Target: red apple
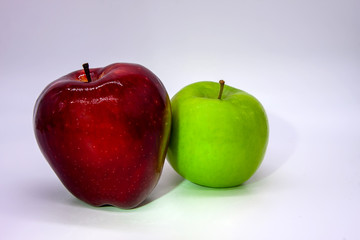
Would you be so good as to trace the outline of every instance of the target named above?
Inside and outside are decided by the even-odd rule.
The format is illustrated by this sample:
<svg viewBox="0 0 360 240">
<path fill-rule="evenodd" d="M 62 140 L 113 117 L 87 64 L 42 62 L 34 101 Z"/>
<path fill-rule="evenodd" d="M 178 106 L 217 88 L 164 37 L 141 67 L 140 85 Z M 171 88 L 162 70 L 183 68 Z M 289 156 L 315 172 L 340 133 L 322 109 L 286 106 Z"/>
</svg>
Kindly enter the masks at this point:
<svg viewBox="0 0 360 240">
<path fill-rule="evenodd" d="M 124 63 L 116 63 L 103 68 L 88 69 L 76 71 L 64 76 L 48 85 L 36 101 L 34 112 L 34 127 L 36 139 L 43 154 L 63 184 L 74 196 L 94 206 L 111 205 L 123 208 L 134 208 L 146 198 L 156 185 L 161 174 L 166 154 L 170 131 L 171 119 L 170 101 L 166 90 L 161 82 L 151 71 L 140 65 Z"/>
</svg>

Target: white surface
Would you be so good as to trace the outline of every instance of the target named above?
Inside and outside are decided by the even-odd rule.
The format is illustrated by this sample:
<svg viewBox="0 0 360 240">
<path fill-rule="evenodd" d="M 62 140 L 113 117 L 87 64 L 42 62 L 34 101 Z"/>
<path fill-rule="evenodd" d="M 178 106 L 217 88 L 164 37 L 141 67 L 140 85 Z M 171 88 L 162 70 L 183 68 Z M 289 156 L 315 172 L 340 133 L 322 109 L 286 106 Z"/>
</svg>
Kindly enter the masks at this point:
<svg viewBox="0 0 360 240">
<path fill-rule="evenodd" d="M 360 82 L 360 32 L 359 1 L 352 0 L 314 1 L 118 1 L 38 1 L 2 0 L 0 4 L 0 24 L 1 28 L 0 49 L 0 151 L 0 218 L 1 224 L 0 239 L 156 239 L 160 238 L 187 239 L 196 237 L 215 239 L 359 239 L 360 205 Z M 270 129 L 270 141 L 264 162 L 252 179 L 244 186 L 228 189 L 210 189 L 200 187 L 183 180 L 166 164 L 160 182 L 146 203 L 137 209 L 125 211 L 110 207 L 93 208 L 78 201 L 63 187 L 41 154 L 34 139 L 32 127 L 32 113 L 35 100 L 45 86 L 57 78 L 79 68 L 87 60 L 92 67 L 104 66 L 114 62 L 135 62 L 146 66 L 159 76 L 172 96 L 185 85 L 196 81 L 225 79 L 228 84 L 252 93 L 262 102 L 269 115 Z"/>
</svg>

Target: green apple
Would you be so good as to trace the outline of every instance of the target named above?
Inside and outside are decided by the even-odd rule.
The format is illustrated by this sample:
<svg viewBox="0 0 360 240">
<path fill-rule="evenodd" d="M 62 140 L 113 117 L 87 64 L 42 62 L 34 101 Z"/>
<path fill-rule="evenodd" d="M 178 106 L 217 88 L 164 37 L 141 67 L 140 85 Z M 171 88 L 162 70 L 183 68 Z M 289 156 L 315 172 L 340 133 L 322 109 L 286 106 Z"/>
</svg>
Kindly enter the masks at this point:
<svg viewBox="0 0 360 240">
<path fill-rule="evenodd" d="M 225 85 L 222 79 L 219 84 L 214 82 L 197 82 L 183 88 L 171 99 L 172 113 L 172 129 L 168 151 L 168 161 L 177 172 L 186 179 L 197 184 L 210 187 L 230 187 L 237 186 L 248 180 L 255 172 L 261 164 L 267 147 L 269 131 L 266 113 L 260 102 L 253 96 L 241 90 Z"/>
</svg>

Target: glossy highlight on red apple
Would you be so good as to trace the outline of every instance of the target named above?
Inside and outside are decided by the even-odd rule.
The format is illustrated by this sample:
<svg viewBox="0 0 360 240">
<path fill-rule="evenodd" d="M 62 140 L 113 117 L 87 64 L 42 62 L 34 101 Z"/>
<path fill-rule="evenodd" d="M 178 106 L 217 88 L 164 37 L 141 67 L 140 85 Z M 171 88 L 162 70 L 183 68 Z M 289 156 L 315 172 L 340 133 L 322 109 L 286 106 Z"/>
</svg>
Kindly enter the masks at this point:
<svg viewBox="0 0 360 240">
<path fill-rule="evenodd" d="M 43 154 L 63 184 L 74 196 L 87 203 L 94 206 L 112 205 L 122 208 L 133 208 L 140 204 L 150 193 L 156 185 L 161 174 L 168 145 L 171 125 L 171 113 L 169 97 L 165 88 L 161 82 L 151 71 L 140 65 L 125 63 L 116 63 L 103 68 L 90 69 L 87 76 L 86 71 L 82 70 L 76 71 L 62 77 L 48 85 L 36 101 L 33 120 L 36 139 Z"/>
</svg>

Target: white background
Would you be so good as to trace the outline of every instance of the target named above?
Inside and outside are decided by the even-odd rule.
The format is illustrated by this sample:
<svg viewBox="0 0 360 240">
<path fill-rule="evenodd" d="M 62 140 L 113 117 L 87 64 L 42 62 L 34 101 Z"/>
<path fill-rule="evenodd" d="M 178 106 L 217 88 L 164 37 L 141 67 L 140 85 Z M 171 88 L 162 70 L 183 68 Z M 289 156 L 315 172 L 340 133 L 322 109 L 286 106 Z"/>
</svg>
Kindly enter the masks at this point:
<svg viewBox="0 0 360 240">
<path fill-rule="evenodd" d="M 0 0 L 0 7 L 0 191 L 0 239 L 196 239 L 359 239 L 360 205 L 360 18 L 360 2 L 356 0 L 296 0 L 292 1 L 276 0 L 207 1 L 203 0 L 124 1 L 66 0 L 61 1 L 35 0 Z M 34 138 L 32 126 L 32 112 L 36 98 L 47 84 L 61 76 L 80 68 L 83 62 L 89 62 L 91 67 L 102 67 L 115 62 L 138 62 L 150 69 L 162 80 L 171 97 L 184 86 L 197 81 L 225 79 L 228 84 L 251 93 L 262 102 L 269 116 L 270 136 L 267 154 L 258 172 L 244 186 L 228 189 L 210 189 L 197 186 L 181 178 L 166 164 L 160 181 L 150 197 L 141 207 L 131 210 L 122 210 L 111 207 L 95 208 L 82 203 L 71 195 L 61 184 L 40 152 Z"/>
</svg>

